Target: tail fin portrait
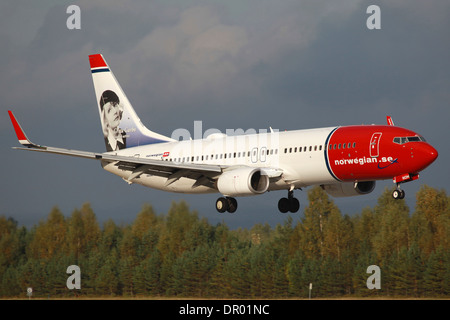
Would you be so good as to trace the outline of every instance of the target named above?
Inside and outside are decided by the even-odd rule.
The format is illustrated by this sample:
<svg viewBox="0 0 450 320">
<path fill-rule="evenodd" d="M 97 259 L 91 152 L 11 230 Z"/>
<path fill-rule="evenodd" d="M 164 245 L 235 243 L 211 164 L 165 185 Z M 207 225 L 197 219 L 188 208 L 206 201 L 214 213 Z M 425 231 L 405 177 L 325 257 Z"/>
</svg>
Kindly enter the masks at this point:
<svg viewBox="0 0 450 320">
<path fill-rule="evenodd" d="M 100 117 L 102 129 L 107 151 L 114 151 L 130 147 L 134 147 L 143 145 L 173 141 L 173 139 L 156 133 L 148 129 L 142 124 L 140 120 L 105 60 L 101 54 L 95 54 L 89 56 L 91 70 Z"/>
</svg>

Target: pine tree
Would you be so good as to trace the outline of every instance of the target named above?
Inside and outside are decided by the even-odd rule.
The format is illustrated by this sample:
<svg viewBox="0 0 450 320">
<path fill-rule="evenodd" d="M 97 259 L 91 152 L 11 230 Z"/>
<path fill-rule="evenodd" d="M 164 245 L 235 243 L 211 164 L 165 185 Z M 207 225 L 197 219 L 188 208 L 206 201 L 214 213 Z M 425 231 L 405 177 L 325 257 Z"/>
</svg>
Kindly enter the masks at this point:
<svg viewBox="0 0 450 320">
<path fill-rule="evenodd" d="M 29 252 L 33 258 L 40 259 L 51 259 L 52 256 L 62 251 L 66 242 L 67 224 L 63 215 L 57 207 L 54 207 L 49 214 L 45 222 L 41 221 L 35 230 L 32 240 L 28 248 Z"/>
<path fill-rule="evenodd" d="M 395 253 L 399 254 L 402 247 L 409 247 L 409 209 L 404 200 L 396 200 L 391 197 L 392 191 L 386 188 L 383 194 L 379 197 L 377 205 L 374 210 L 375 226 L 376 233 L 372 238 L 372 245 L 380 260 L 387 259 L 391 254 Z"/>
<path fill-rule="evenodd" d="M 161 271 L 162 263 L 161 256 L 158 250 L 154 249 L 150 255 L 143 263 L 144 268 L 145 272 L 145 281 L 146 287 L 148 294 L 154 296 L 159 295 L 163 293 L 163 288 L 162 288 L 160 279 L 161 277 Z"/>
<path fill-rule="evenodd" d="M 134 240 L 135 251 L 137 256 L 139 260 L 143 260 L 152 252 L 158 241 L 159 237 L 159 233 L 160 219 L 156 215 L 152 207 L 148 205 L 144 205 L 141 211 L 137 216 L 131 227 L 130 234 Z"/>
<path fill-rule="evenodd" d="M 125 296 L 133 296 L 136 294 L 134 276 L 136 267 L 138 263 L 137 259 L 131 256 L 121 257 L 119 264 L 119 281 L 122 288 L 122 294 Z"/>
<path fill-rule="evenodd" d="M 300 226 L 300 245 L 308 258 L 319 258 L 329 254 L 340 255 L 340 250 L 347 245 L 347 241 L 346 236 L 341 228 L 339 219 L 341 219 L 339 210 L 324 191 L 318 186 L 311 189 L 308 193 L 309 205 L 304 209 L 305 216 Z"/>
<path fill-rule="evenodd" d="M 250 298 L 251 290 L 251 285 L 250 280 L 247 275 L 250 269 L 250 263 L 248 257 L 249 251 L 249 247 L 245 246 L 245 247 L 236 248 L 233 252 L 228 255 L 224 270 L 225 277 L 225 281 L 228 285 L 228 290 L 225 294 L 229 297 L 238 298 Z"/>
<path fill-rule="evenodd" d="M 414 239 L 426 255 L 428 255 L 439 246 L 448 250 L 450 249 L 450 201 L 444 190 L 439 191 L 424 184 L 416 195 L 416 209 L 412 217 L 412 225 Z"/>
<path fill-rule="evenodd" d="M 306 285 L 310 285 L 305 283 L 302 275 L 302 270 L 306 260 L 305 256 L 301 250 L 297 250 L 292 258 L 288 261 L 288 273 L 289 289 L 289 293 L 297 297 L 307 297 Z"/>
<path fill-rule="evenodd" d="M 187 232 L 189 231 L 198 220 L 198 216 L 196 212 L 190 212 L 187 204 L 183 201 L 177 204 L 173 202 L 166 218 L 166 222 L 161 231 L 161 235 L 158 244 L 158 248 L 161 253 L 164 256 L 171 252 L 178 256 L 182 254 L 187 248 L 185 241 Z"/>
<path fill-rule="evenodd" d="M 119 262 L 117 249 L 113 247 L 109 252 L 105 259 L 103 264 L 98 271 L 98 275 L 95 279 L 95 285 L 96 291 L 101 295 L 106 295 L 115 296 L 121 294 L 119 287 Z"/>
<path fill-rule="evenodd" d="M 82 223 L 83 233 L 83 253 L 91 250 L 97 248 L 99 240 L 101 235 L 101 231 L 95 214 L 89 203 L 84 203 L 80 210 Z"/>
<path fill-rule="evenodd" d="M 354 229 L 355 253 L 358 254 L 370 251 L 374 250 L 372 244 L 373 239 L 378 232 L 375 225 L 375 217 L 374 213 L 372 209 L 367 207 L 362 210 L 361 215 L 355 215 L 352 220 L 353 220 Z"/>
<path fill-rule="evenodd" d="M 7 266 L 0 268 L 0 297 L 10 297 L 19 296 L 25 292 L 26 288 L 22 288 L 19 284 L 19 277 L 20 275 L 16 267 L 12 266 L 6 267 Z"/>
<path fill-rule="evenodd" d="M 449 258 L 449 253 L 441 247 L 439 247 L 429 255 L 424 273 L 424 291 L 427 296 L 435 296 L 450 295 L 450 289 Z"/>
<path fill-rule="evenodd" d="M 355 293 L 359 296 L 368 296 L 379 295 L 379 290 L 369 290 L 367 287 L 367 278 L 370 276 L 367 272 L 367 268 L 372 265 L 381 265 L 377 259 L 375 251 L 362 251 L 357 257 L 354 263 L 355 265 L 353 271 L 352 279 L 353 289 Z M 382 275 L 381 290 L 384 290 L 385 277 L 384 276 L 384 267 L 382 270 Z"/>
<path fill-rule="evenodd" d="M 76 260 L 75 264 L 78 264 L 78 260 L 83 251 L 84 247 L 84 236 L 83 223 L 80 210 L 75 209 L 72 214 L 68 222 L 67 241 L 67 252 L 70 254 L 74 254 Z"/>
</svg>

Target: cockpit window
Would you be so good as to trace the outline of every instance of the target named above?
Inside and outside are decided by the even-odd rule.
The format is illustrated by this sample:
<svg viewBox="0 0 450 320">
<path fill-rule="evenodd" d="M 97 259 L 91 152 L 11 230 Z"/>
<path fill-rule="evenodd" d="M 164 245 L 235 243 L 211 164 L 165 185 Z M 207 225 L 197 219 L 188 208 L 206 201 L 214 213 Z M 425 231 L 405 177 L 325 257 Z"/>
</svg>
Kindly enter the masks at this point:
<svg viewBox="0 0 450 320">
<path fill-rule="evenodd" d="M 408 142 L 418 142 L 423 141 L 421 142 L 426 142 L 425 138 L 421 136 L 413 136 L 411 137 L 395 137 L 393 140 L 394 143 L 400 144 L 404 144 Z"/>
</svg>

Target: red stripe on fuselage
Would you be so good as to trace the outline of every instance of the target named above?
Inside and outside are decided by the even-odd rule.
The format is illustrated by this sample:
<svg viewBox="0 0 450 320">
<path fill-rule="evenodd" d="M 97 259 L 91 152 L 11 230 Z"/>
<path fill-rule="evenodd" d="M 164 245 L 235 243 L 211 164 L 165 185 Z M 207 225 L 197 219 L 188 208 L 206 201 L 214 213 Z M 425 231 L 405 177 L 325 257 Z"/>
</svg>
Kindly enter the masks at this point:
<svg viewBox="0 0 450 320">
<path fill-rule="evenodd" d="M 329 167 L 333 174 L 341 181 L 360 181 L 389 179 L 395 176 L 408 172 L 414 172 L 420 170 L 415 162 L 413 149 L 410 143 L 400 145 L 393 142 L 394 137 L 399 137 L 418 136 L 413 131 L 402 128 L 392 126 L 374 125 L 363 125 L 361 126 L 348 126 L 338 128 L 332 135 L 328 143 L 327 155 Z M 413 143 L 426 143 L 424 142 L 410 142 Z"/>
</svg>

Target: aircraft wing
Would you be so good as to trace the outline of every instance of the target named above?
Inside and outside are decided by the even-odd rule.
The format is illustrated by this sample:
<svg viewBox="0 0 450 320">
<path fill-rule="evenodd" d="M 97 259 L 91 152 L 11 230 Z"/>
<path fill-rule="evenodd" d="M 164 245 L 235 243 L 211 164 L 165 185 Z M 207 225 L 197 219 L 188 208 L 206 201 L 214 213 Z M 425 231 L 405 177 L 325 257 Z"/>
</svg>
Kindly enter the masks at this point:
<svg viewBox="0 0 450 320">
<path fill-rule="evenodd" d="M 131 171 L 129 177 L 125 179 L 128 183 L 132 183 L 134 179 L 145 173 L 154 175 L 167 177 L 167 186 L 182 177 L 187 177 L 197 180 L 196 185 L 204 185 L 212 187 L 214 182 L 224 170 L 232 169 L 232 167 L 219 165 L 207 164 L 182 163 L 129 156 L 118 155 L 107 152 L 105 153 L 99 153 L 84 151 L 60 148 L 44 146 L 34 143 L 29 139 L 11 111 L 8 111 L 10 117 L 19 142 L 25 147 L 12 147 L 15 149 L 64 155 L 102 161 L 104 165 L 113 165 L 125 170 Z M 265 171 L 269 177 L 273 178 L 281 176 L 282 170 L 267 168 Z"/>
<path fill-rule="evenodd" d="M 211 177 L 222 173 L 223 167 L 218 165 L 183 163 L 177 163 L 168 161 L 140 158 L 138 157 L 117 155 L 108 153 L 99 153 L 84 151 L 44 146 L 32 142 L 27 136 L 12 112 L 8 111 L 10 117 L 16 134 L 19 141 L 24 147 L 12 147 L 14 149 L 39 152 L 57 154 L 84 158 L 89 159 L 106 161 L 115 165 L 125 167 L 132 171 L 131 178 L 137 178 L 140 174 L 148 172 L 170 175 L 176 171 L 185 170 L 183 175 L 178 176 L 187 176 L 187 172 L 195 173 L 199 176 L 206 175 Z"/>
</svg>

